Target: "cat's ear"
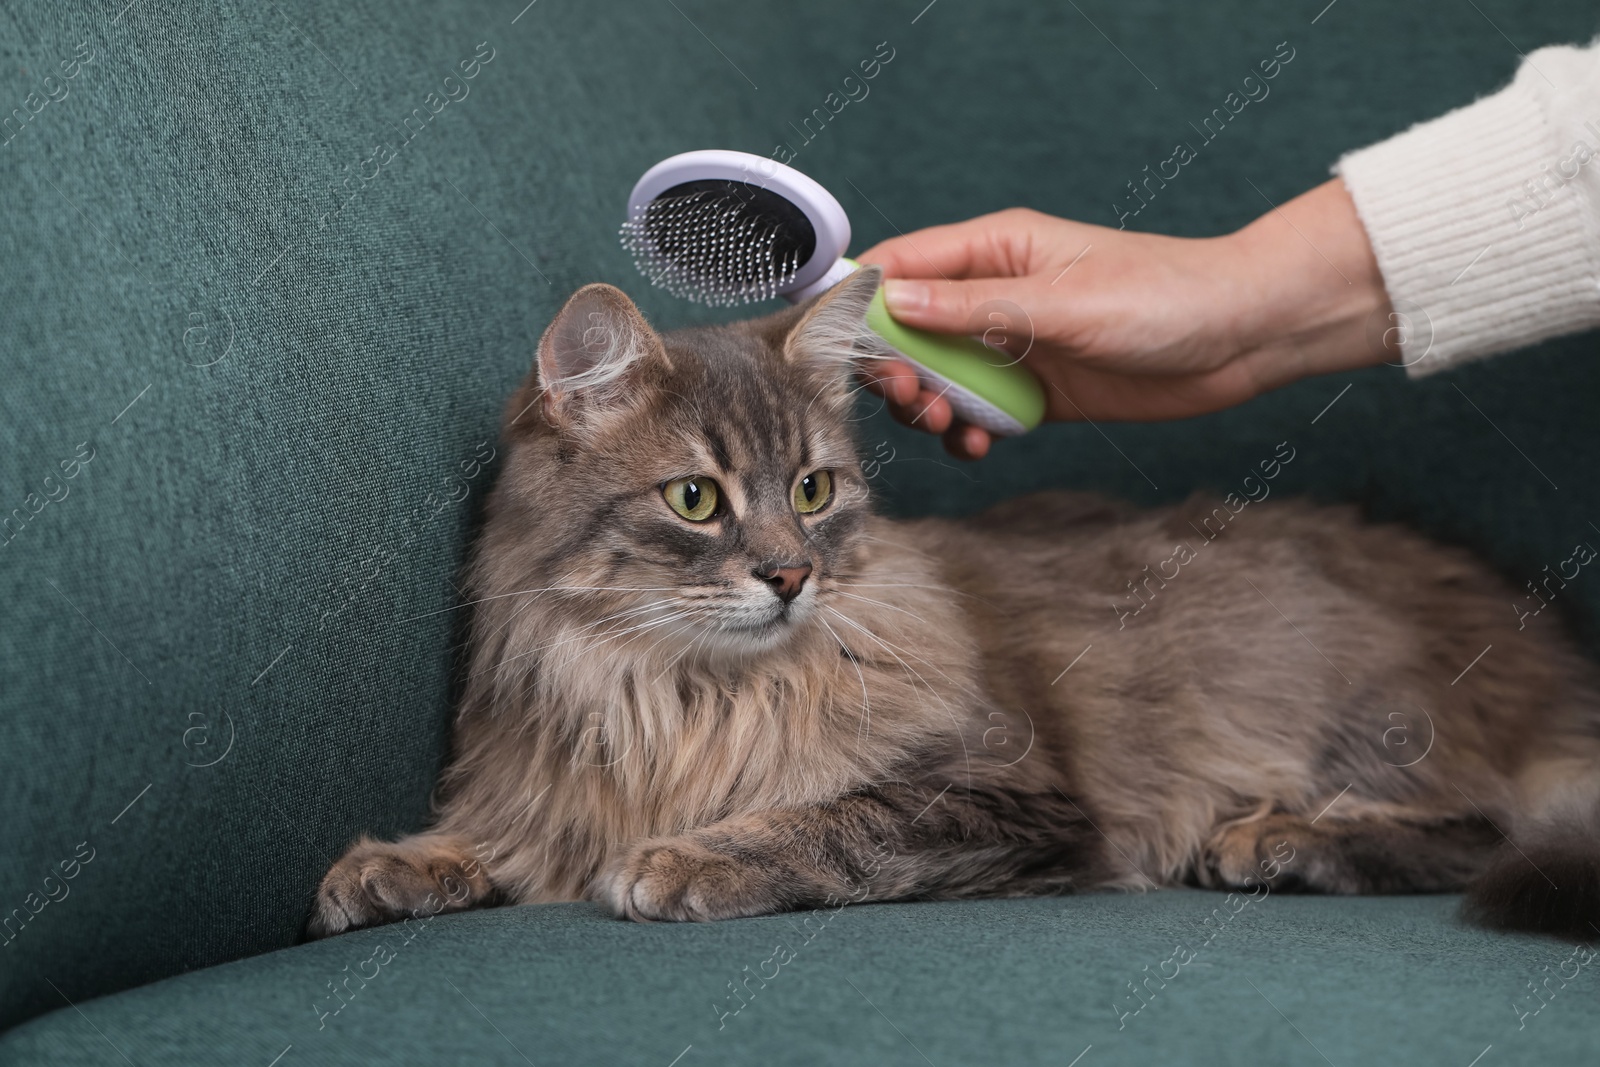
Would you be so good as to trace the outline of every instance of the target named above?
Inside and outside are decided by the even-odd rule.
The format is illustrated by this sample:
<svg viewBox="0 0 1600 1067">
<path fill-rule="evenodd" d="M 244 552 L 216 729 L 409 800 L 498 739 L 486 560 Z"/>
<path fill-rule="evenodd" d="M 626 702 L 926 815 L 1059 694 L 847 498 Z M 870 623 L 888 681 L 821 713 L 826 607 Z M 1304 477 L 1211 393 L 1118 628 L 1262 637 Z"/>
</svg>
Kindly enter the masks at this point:
<svg viewBox="0 0 1600 1067">
<path fill-rule="evenodd" d="M 813 365 L 835 384 L 838 398 L 845 399 L 857 362 L 881 357 L 887 351 L 885 343 L 866 325 L 866 313 L 882 281 L 882 268 L 872 266 L 859 269 L 821 295 L 789 333 L 783 345 L 784 358 L 792 363 Z"/>
<path fill-rule="evenodd" d="M 570 427 L 630 406 L 641 384 L 640 378 L 651 369 L 670 371 L 663 343 L 631 300 L 618 288 L 599 283 L 585 286 L 572 295 L 540 338 L 537 357 L 537 372 L 545 418 L 554 425 Z"/>
</svg>

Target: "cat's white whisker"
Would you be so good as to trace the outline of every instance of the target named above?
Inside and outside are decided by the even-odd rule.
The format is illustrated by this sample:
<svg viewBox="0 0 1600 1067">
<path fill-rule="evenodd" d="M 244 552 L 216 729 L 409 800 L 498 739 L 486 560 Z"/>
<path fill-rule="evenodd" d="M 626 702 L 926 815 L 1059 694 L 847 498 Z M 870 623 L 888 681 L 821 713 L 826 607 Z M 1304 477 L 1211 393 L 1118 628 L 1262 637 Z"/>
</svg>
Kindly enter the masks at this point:
<svg viewBox="0 0 1600 1067">
<path fill-rule="evenodd" d="M 836 586 L 828 591 L 832 594 L 845 597 L 867 604 L 903 613 L 925 625 L 930 625 L 926 619 L 909 609 L 888 602 L 854 594 Z"/>
<path fill-rule="evenodd" d="M 817 621 L 833 638 L 854 668 L 860 681 L 862 696 L 862 724 L 858 726 L 857 739 L 858 752 L 865 739 L 870 739 L 871 727 L 871 707 L 867 684 L 859 663 L 843 641 L 827 622 L 819 617 Z"/>
<path fill-rule="evenodd" d="M 852 626 L 883 647 L 908 672 L 925 688 L 933 700 L 951 721 L 954 736 L 961 746 L 970 789 L 971 773 L 970 752 L 967 748 L 963 732 L 960 728 L 960 715 L 931 684 L 896 652 L 897 647 L 869 629 L 838 610 L 822 604 L 823 609 L 842 621 Z M 933 669 L 948 681 L 952 681 L 936 665 Z M 963 692 L 966 687 L 956 682 L 957 692 Z M 908 651 L 913 659 L 921 659 Z"/>
<path fill-rule="evenodd" d="M 936 562 L 935 557 L 928 553 L 913 547 L 875 535 L 863 533 L 860 539 L 867 542 L 882 544 L 895 549 L 931 562 Z"/>
<path fill-rule="evenodd" d="M 481 644 L 486 644 L 502 632 L 508 630 L 523 612 L 537 603 L 539 596 L 533 596 L 513 609 L 507 618 L 487 632 L 476 636 L 477 641 Z M 491 600 L 498 600 L 505 596 L 522 595 L 530 592 L 540 593 L 552 590 L 574 590 L 587 588 L 568 584 L 524 590 L 471 602 L 475 604 Z M 650 591 L 672 592 L 671 587 L 586 587 L 592 590 L 645 592 Z"/>
<path fill-rule="evenodd" d="M 576 650 L 577 656 L 586 657 L 593 655 L 601 649 L 622 639 L 636 634 L 650 631 L 691 616 L 690 612 L 682 612 L 677 614 L 639 624 L 614 632 L 593 635 L 585 634 L 579 637 L 592 641 Z M 609 651 L 605 657 L 608 662 L 614 659 L 623 650 L 619 647 Z M 555 647 L 569 643 L 564 641 L 543 650 L 547 652 Z"/>
<path fill-rule="evenodd" d="M 558 585 L 513 591 L 465 601 L 443 608 L 398 620 L 402 622 L 413 621 L 492 601 L 517 596 L 536 595 L 554 591 L 592 592 L 597 591 L 634 592 L 673 592 L 673 587 L 577 586 Z"/>
<path fill-rule="evenodd" d="M 682 636 L 685 632 L 700 631 L 695 638 L 696 642 L 710 632 L 703 627 L 697 626 L 675 626 L 672 630 L 660 637 L 647 648 L 644 653 L 644 658 L 649 658 L 663 643 L 674 638 Z M 691 619 L 698 619 L 704 615 L 703 609 L 695 608 L 690 616 Z M 673 657 L 674 663 L 687 649 L 681 649 Z M 690 642 L 688 647 L 692 647 L 695 642 Z"/>
<path fill-rule="evenodd" d="M 993 601 L 980 595 L 949 587 L 936 585 L 898 582 L 892 583 L 868 583 L 850 582 L 850 588 L 858 588 L 917 589 L 930 591 L 942 596 L 954 595 L 978 600 L 994 607 Z"/>
<path fill-rule="evenodd" d="M 859 630 L 876 641 L 892 654 L 896 651 L 900 652 L 922 664 L 947 681 L 953 681 L 938 664 L 931 662 L 907 649 L 894 644 L 837 609 L 827 605 L 819 605 L 843 621 Z M 913 669 L 902 658 L 900 662 L 909 670 Z M 921 680 L 921 674 L 916 675 Z"/>
<path fill-rule="evenodd" d="M 655 628 L 680 619 L 692 617 L 697 613 L 696 609 L 684 608 L 662 617 L 649 619 L 616 629 L 604 630 L 597 633 L 581 632 L 575 639 L 595 639 L 595 643 L 587 646 L 581 650 L 583 654 L 588 654 L 601 647 L 627 636 Z M 562 641 L 550 646 L 546 646 L 545 651 L 568 642 Z M 638 613 L 632 613 L 629 617 L 636 617 Z"/>
<path fill-rule="evenodd" d="M 506 657 L 495 663 L 492 669 L 498 670 L 506 664 L 534 655 L 540 654 L 573 642 L 593 637 L 605 637 L 613 631 L 590 632 L 608 622 L 632 618 L 652 611 L 675 606 L 675 598 L 665 598 L 648 604 L 623 610 L 585 624 L 576 632 L 554 642 L 520 652 L 513 656 Z M 629 627 L 613 636 L 622 636 L 634 631 Z M 685 616 L 691 612 L 685 611 Z"/>
</svg>

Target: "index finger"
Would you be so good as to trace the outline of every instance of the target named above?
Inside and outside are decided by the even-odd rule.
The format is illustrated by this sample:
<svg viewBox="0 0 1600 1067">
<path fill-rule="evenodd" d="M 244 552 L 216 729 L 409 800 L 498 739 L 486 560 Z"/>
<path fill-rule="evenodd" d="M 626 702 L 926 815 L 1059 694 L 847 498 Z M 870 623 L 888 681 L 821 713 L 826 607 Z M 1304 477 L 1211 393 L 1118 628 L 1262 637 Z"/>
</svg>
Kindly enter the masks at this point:
<svg viewBox="0 0 1600 1067">
<path fill-rule="evenodd" d="M 1018 276 L 1028 273 L 1028 249 L 1046 215 L 1020 209 L 1011 209 L 952 224 L 930 227 L 881 242 L 856 257 L 861 263 L 882 265 L 887 276 L 913 278 L 943 278 L 947 280 L 975 277 Z"/>
</svg>

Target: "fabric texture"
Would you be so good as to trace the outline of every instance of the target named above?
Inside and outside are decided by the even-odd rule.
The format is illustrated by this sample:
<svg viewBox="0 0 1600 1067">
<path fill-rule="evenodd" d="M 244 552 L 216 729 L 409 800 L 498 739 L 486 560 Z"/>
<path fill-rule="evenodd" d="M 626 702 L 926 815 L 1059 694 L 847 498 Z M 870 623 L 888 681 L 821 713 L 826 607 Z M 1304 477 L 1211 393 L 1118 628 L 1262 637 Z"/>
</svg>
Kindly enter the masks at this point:
<svg viewBox="0 0 1600 1067">
<path fill-rule="evenodd" d="M 499 411 L 561 299 L 591 280 L 623 285 L 661 327 L 747 315 L 686 305 L 646 286 L 616 240 L 629 188 L 645 169 L 674 152 L 720 146 L 770 155 L 781 144 L 847 208 L 857 251 L 889 235 L 1017 204 L 1115 227 L 1126 184 L 1189 140 L 1196 155 L 1128 224 L 1159 233 L 1227 232 L 1321 180 L 1331 159 L 1504 85 L 1535 44 L 1588 39 L 1596 29 L 1590 4 L 1448 6 L 1157 2 L 752 5 L 723 0 L 578 5 L 477 0 L 175 5 L 28 1 L 0 7 L 0 85 L 27 119 L 0 130 L 0 517 L 0 931 L 0 1026 L 0 1063 L 72 1063 L 153 1063 L 278 1062 L 524 1062 L 447 986 L 408 983 L 447 976 L 536 1061 L 640 1062 L 749 1061 L 757 1047 L 701 1045 L 711 995 L 766 958 L 783 919 L 701 928 L 630 927 L 578 906 L 440 919 L 437 955 L 419 943 L 334 1022 L 337 1048 L 301 1038 L 337 973 L 360 966 L 384 935 L 299 945 L 314 885 L 354 835 L 418 829 L 445 750 L 462 639 L 454 583 L 492 478 Z M 1589 333 L 1415 383 L 1390 367 L 1304 382 L 1225 413 L 1168 425 L 1049 425 L 964 466 L 863 399 L 860 435 L 881 507 L 900 514 L 963 513 L 1046 486 L 1097 490 L 1151 505 L 1234 488 L 1282 440 L 1298 450 L 1275 491 L 1347 501 L 1477 551 L 1521 585 L 1596 536 L 1600 365 Z M 1095 1067 L 1112 996 L 1222 898 L 1158 895 L 862 909 L 835 918 L 845 971 L 817 973 L 760 1006 L 764 1056 L 784 1062 L 919 1060 L 841 978 L 848 977 L 936 1062 L 1045 1062 Z M 1333 901 L 1273 897 L 1248 913 L 1267 922 L 1188 1009 L 1129 1023 L 1152 1061 L 1221 1062 L 1227 1040 L 1285 1062 L 1322 1062 L 1234 976 L 1242 971 L 1326 1052 L 1377 1048 L 1374 1018 L 1413 1062 L 1467 1063 L 1512 1015 L 1512 1001 L 1571 949 L 1462 931 L 1448 899 Z M 1554 1054 L 1594 1029 L 1578 985 L 1505 1041 Z M 1593 647 L 1600 587 L 1585 573 L 1555 603 Z M 1232 111 L 1242 80 L 1287 41 L 1294 54 L 1260 97 Z M 1227 127 L 1202 144 L 1191 126 L 1222 108 Z M 865 83 L 859 65 L 886 44 L 893 56 Z"/>
<path fill-rule="evenodd" d="M 537 906 L 440 917 L 406 943 L 397 930 L 371 930 L 207 969 L 81 1005 L 19 1027 L 0 1041 L 0 1061 L 54 1067 L 189 1064 L 318 1065 L 671 1065 L 742 1064 L 936 1067 L 959 1064 L 1076 1067 L 1230 1067 L 1243 1061 L 1296 1067 L 1368 1064 L 1465 1067 L 1472 1063 L 1590 1063 L 1600 1020 L 1594 989 L 1600 964 L 1567 944 L 1484 934 L 1454 922 L 1454 899 L 1268 897 L 1234 911 L 1219 893 L 1175 891 L 1062 899 L 875 905 L 719 923 L 634 925 L 605 917 L 592 905 Z"/>
<path fill-rule="evenodd" d="M 1334 170 L 1342 176 L 1366 227 L 1395 310 L 1394 325 L 1408 372 L 1419 377 L 1458 364 L 1600 324 L 1600 43 L 1585 48 L 1551 47 L 1532 52 L 1523 62 L 1511 84 L 1495 94 L 1344 157 Z"/>
</svg>

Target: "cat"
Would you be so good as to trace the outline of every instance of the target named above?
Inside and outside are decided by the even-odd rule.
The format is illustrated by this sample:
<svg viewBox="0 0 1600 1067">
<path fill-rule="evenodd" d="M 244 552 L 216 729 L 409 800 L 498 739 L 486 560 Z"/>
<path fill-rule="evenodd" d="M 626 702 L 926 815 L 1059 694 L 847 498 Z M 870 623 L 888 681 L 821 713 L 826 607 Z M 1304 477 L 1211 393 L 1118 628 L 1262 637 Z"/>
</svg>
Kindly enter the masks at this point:
<svg viewBox="0 0 1600 1067">
<path fill-rule="evenodd" d="M 471 658 L 431 830 L 391 842 L 360 838 L 321 881 L 307 927 L 310 936 L 490 904 L 592 900 L 631 920 L 716 920 L 850 901 L 1002 896 L 1175 886 L 1378 894 L 1467 890 L 1467 915 L 1490 926 L 1583 934 L 1599 915 L 1600 704 L 1596 670 L 1550 620 L 1512 627 L 1512 589 L 1469 555 L 1341 507 L 1265 502 L 1207 543 L 1178 579 L 1143 588 L 1141 618 L 1113 629 L 1134 579 L 1207 524 L 1214 500 L 1144 511 L 1087 494 L 1054 492 L 1018 499 L 967 521 L 877 517 L 852 433 L 852 367 L 873 353 L 863 320 L 881 273 L 867 267 L 809 303 L 746 322 L 657 334 L 620 289 L 590 284 L 572 296 L 540 339 L 534 367 L 504 409 L 505 460 L 469 570 Z"/>
</svg>

